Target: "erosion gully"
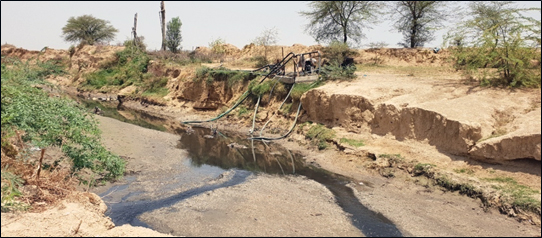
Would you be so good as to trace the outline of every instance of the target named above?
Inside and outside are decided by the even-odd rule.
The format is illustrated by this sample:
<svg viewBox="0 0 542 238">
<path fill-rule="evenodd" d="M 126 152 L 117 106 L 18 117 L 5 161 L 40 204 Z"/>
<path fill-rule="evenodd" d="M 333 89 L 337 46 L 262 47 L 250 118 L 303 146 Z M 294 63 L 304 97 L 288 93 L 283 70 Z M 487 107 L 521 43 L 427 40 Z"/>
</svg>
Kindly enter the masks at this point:
<svg viewBox="0 0 542 238">
<path fill-rule="evenodd" d="M 168 131 L 164 126 L 166 119 L 155 117 L 140 111 L 136 111 L 124 108 L 121 110 L 131 113 L 137 119 L 128 119 L 117 112 L 116 103 L 95 101 L 78 98 L 74 98 L 91 111 L 96 105 L 102 109 L 102 115 L 143 127 L 177 134 L 181 137 L 176 147 L 187 151 L 189 155 L 189 171 L 184 170 L 172 178 L 170 173 L 154 180 L 158 184 L 169 184 L 159 188 L 163 190 L 170 190 L 174 186 L 181 186 L 186 183 L 194 183 L 198 180 L 220 177 L 225 171 L 233 171 L 234 175 L 227 181 L 211 185 L 203 183 L 189 190 L 165 197 L 149 200 L 147 192 L 130 189 L 130 185 L 136 180 L 138 174 L 125 176 L 124 181 L 115 183 L 109 190 L 99 194 L 108 206 L 107 214 L 117 226 L 127 224 L 152 228 L 137 217 L 143 213 L 170 206 L 180 201 L 212 190 L 236 185 L 244 182 L 249 175 L 261 173 L 274 174 L 278 176 L 287 175 L 302 175 L 323 185 L 332 192 L 336 199 L 337 203 L 346 213 L 351 214 L 351 223 L 367 236 L 387 237 L 392 236 L 403 236 L 394 224 L 385 217 L 366 208 L 356 197 L 350 187 L 346 186 L 352 180 L 348 178 L 305 163 L 303 157 L 299 154 L 288 150 L 275 143 L 266 143 L 264 146 L 262 141 L 251 141 L 242 136 L 223 132 L 217 134 L 218 139 L 208 140 L 201 140 L 202 136 L 211 134 L 210 128 L 194 128 L 188 132 L 180 129 L 173 131 Z M 230 150 L 233 142 L 240 149 L 236 149 L 236 153 L 225 153 Z M 265 163 L 261 161 L 276 160 L 276 163 Z M 216 149 L 210 148 L 225 148 L 217 150 L 224 153 L 216 153 Z"/>
</svg>

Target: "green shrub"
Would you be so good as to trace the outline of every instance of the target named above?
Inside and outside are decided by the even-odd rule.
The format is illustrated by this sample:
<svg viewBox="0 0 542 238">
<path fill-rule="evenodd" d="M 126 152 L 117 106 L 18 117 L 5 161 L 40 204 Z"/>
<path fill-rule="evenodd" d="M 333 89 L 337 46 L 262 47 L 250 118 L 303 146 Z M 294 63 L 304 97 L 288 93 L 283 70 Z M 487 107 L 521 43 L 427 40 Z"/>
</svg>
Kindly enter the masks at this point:
<svg viewBox="0 0 542 238">
<path fill-rule="evenodd" d="M 2 132 L 15 128 L 26 131 L 22 139 L 27 142 L 31 142 L 39 147 L 54 146 L 59 146 L 65 154 L 69 156 L 74 162 L 74 169 L 90 168 L 94 171 L 103 175 L 106 179 L 110 179 L 122 176 L 124 169 L 124 161 L 117 156 L 110 153 L 102 146 L 96 120 L 85 109 L 78 107 L 75 102 L 64 98 L 49 97 L 46 92 L 33 86 L 45 83 L 43 79 L 46 75 L 40 78 L 25 64 L 12 64 L 9 68 L 2 63 L 1 93 L 2 97 L 1 106 Z"/>
<path fill-rule="evenodd" d="M 124 50 L 120 51 L 115 54 L 115 59 L 105 63 L 99 70 L 85 75 L 86 80 L 82 83 L 81 88 L 90 89 L 101 89 L 106 86 L 114 86 L 112 87 L 118 89 L 135 84 L 140 85 L 145 84 L 145 80 L 151 78 L 147 72 L 150 59 L 146 52 L 133 47 L 128 47 L 131 44 L 127 43 L 128 45 Z"/>
<path fill-rule="evenodd" d="M 322 53 L 323 51 L 323 56 L 328 59 L 330 63 L 335 64 L 339 64 L 339 65 L 348 57 L 354 57 L 360 54 L 356 51 L 349 48 L 348 44 L 342 42 L 336 41 L 330 43 L 327 47 L 323 48 Z"/>
<path fill-rule="evenodd" d="M 321 68 L 320 74 L 322 78 L 322 80 L 351 80 L 356 78 L 355 71 L 356 71 L 356 67 L 357 66 L 353 65 L 342 67 L 339 63 L 335 62 L 328 65 L 326 65 L 322 67 Z"/>
<path fill-rule="evenodd" d="M 204 80 L 209 84 L 215 81 L 227 81 L 230 87 L 234 85 L 239 82 L 248 81 L 258 77 L 250 72 L 235 70 L 230 70 L 222 67 L 217 69 L 213 69 L 205 66 L 202 67 L 198 68 L 197 67 L 195 76 L 194 81 L 199 81 Z"/>
</svg>

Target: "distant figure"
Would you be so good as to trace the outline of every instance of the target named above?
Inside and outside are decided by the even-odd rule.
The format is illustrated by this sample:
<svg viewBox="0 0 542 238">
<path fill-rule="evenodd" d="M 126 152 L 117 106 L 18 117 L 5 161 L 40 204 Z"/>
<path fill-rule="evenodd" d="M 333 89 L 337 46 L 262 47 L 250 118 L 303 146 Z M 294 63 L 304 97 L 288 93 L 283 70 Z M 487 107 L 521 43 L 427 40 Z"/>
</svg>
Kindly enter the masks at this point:
<svg viewBox="0 0 542 238">
<path fill-rule="evenodd" d="M 98 115 L 102 115 L 103 112 L 102 111 L 98 106 L 95 106 L 94 111 L 94 113 Z"/>
<path fill-rule="evenodd" d="M 297 72 L 297 76 L 301 75 L 300 74 L 300 72 L 304 72 L 305 68 L 305 58 L 302 54 L 296 65 L 296 69 L 295 71 Z M 299 70 L 300 69 L 302 70 Z"/>
<path fill-rule="evenodd" d="M 313 70 L 316 69 L 318 61 L 314 58 L 310 58 L 305 61 L 305 72 L 308 73 L 312 73 Z"/>
<path fill-rule="evenodd" d="M 440 48 L 439 47 L 435 47 L 433 50 L 433 51 L 435 54 L 439 52 L 440 50 Z"/>
</svg>

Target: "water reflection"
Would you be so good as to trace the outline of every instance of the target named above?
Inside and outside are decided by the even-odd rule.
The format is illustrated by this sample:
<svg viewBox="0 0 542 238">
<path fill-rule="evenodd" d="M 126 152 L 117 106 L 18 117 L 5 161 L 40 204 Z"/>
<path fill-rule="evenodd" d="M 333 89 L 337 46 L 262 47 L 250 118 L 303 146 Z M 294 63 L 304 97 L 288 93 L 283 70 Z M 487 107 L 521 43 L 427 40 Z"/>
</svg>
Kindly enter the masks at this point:
<svg viewBox="0 0 542 238">
<path fill-rule="evenodd" d="M 244 181 L 249 171 L 256 173 L 283 174 L 296 174 L 305 176 L 327 187 L 335 196 L 338 204 L 345 212 L 349 213 L 353 225 L 359 229 L 367 236 L 392 237 L 403 236 L 393 223 L 381 214 L 373 212 L 361 204 L 352 191 L 346 184 L 350 182 L 349 178 L 312 166 L 305 164 L 302 156 L 285 149 L 276 143 L 265 143 L 261 141 L 247 140 L 247 136 L 230 133 L 226 135 L 219 132 L 214 135 L 209 128 L 194 128 L 187 131 L 183 127 L 179 127 L 171 132 L 181 136 L 176 147 L 188 151 L 190 159 L 190 165 L 198 170 L 211 166 L 215 166 L 227 170 L 235 170 L 239 178 L 217 185 L 205 186 L 177 194 L 173 196 L 151 201 L 133 201 L 139 194 L 133 193 L 123 197 L 127 200 L 109 206 L 108 215 L 112 218 L 116 225 L 128 224 L 144 226 L 147 225 L 138 220 L 137 216 L 145 212 L 171 205 L 179 201 L 206 191 L 238 184 Z M 96 101 L 80 99 L 77 99 L 88 108 L 94 108 L 97 104 L 104 111 L 103 115 L 117 119 L 121 121 L 156 130 L 166 131 L 164 124 L 176 124 L 172 122 L 145 113 L 131 110 L 118 111 L 115 104 L 108 105 Z M 370 183 L 363 181 L 366 185 Z M 128 115 L 130 119 L 123 115 Z"/>
<path fill-rule="evenodd" d="M 240 169 L 255 172 L 263 172 L 271 174 L 296 174 L 305 176 L 327 187 L 335 196 L 338 204 L 345 212 L 349 213 L 352 223 L 367 236 L 388 237 L 403 236 L 392 222 L 381 214 L 373 212 L 361 204 L 351 189 L 346 185 L 350 182 L 349 178 L 312 166 L 305 164 L 301 154 L 292 153 L 275 143 L 265 143 L 261 141 L 246 140 L 247 136 L 233 135 L 227 137 L 223 135 L 216 135 L 211 138 L 212 130 L 204 128 L 193 128 L 188 133 L 183 129 L 176 132 L 181 135 L 177 148 L 187 150 L 194 166 L 200 166 L 206 164 L 217 166 L 226 169 Z M 238 145 L 237 147 L 228 146 L 233 144 Z"/>
<path fill-rule="evenodd" d="M 210 139 L 211 130 L 204 128 L 195 128 L 189 134 L 184 130 L 178 130 L 177 133 L 181 135 L 177 148 L 187 150 L 191 159 L 193 166 L 199 166 L 206 164 L 220 167 L 226 169 L 236 168 L 254 172 L 263 172 L 271 174 L 296 174 L 296 168 L 304 167 L 303 157 L 298 154 L 294 154 L 275 143 L 265 143 L 261 141 L 250 141 L 239 135 L 235 136 L 226 136 L 222 134 L 218 134 Z"/>
</svg>

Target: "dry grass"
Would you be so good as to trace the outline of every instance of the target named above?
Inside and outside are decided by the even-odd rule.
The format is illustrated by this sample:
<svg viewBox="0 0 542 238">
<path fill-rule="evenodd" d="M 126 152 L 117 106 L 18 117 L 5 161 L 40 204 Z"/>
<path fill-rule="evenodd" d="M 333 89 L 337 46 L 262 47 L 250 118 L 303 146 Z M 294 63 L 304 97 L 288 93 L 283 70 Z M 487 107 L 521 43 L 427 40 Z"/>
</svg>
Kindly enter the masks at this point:
<svg viewBox="0 0 542 238">
<path fill-rule="evenodd" d="M 10 173 L 18 177 L 23 182 L 18 186 L 12 186 L 15 191 L 21 192 L 20 196 L 14 197 L 15 202 L 30 205 L 30 210 L 35 211 L 40 211 L 56 203 L 72 193 L 76 188 L 78 180 L 74 177 L 70 166 L 63 166 L 62 162 L 59 165 L 42 168 L 44 164 L 39 164 L 41 153 L 30 153 L 16 141 L 16 136 L 9 139 L 3 139 L 3 144 L 1 154 L 1 163 L 2 173 Z M 2 177 L 2 196 L 4 196 L 4 189 L 5 185 L 14 185 L 14 183 L 7 178 Z M 47 148 L 44 152 L 47 153 Z M 29 146 L 24 147 L 29 148 Z"/>
</svg>

